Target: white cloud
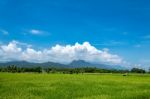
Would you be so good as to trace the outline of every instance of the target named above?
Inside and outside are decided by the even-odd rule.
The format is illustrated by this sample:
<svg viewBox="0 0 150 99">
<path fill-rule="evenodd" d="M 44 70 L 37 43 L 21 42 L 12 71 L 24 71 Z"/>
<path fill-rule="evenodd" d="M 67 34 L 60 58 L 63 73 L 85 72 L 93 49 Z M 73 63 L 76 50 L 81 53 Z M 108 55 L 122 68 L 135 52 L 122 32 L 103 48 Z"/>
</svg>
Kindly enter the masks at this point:
<svg viewBox="0 0 150 99">
<path fill-rule="evenodd" d="M 32 29 L 27 31 L 30 32 L 28 33 L 35 35 L 45 35 L 50 34 L 48 32 L 41 30 L 36 29 Z"/>
<path fill-rule="evenodd" d="M 84 60 L 89 62 L 98 63 L 118 64 L 122 64 L 123 62 L 122 58 L 117 55 L 111 54 L 109 53 L 109 49 L 100 50 L 91 45 L 89 42 L 84 42 L 83 44 L 75 43 L 75 45 L 69 45 L 63 46 L 58 44 L 48 49 L 44 48 L 46 49 L 40 50 L 36 50 L 26 45 L 26 47 L 24 48 L 21 47 L 19 42 L 15 41 L 13 41 L 8 44 L 9 45 L 0 45 L 0 53 L 1 61 L 21 60 L 24 60 L 32 62 L 45 62 L 49 61 L 63 63 L 69 63 L 74 60 Z"/>
<path fill-rule="evenodd" d="M 35 29 L 28 29 L 30 30 L 26 29 L 25 29 L 22 34 L 24 35 L 33 34 L 31 35 L 43 36 L 47 36 L 52 35 L 48 32 L 43 30 Z"/>
<path fill-rule="evenodd" d="M 18 47 L 16 42 L 14 41 L 11 42 L 7 45 L 1 45 L 0 48 L 0 54 L 1 60 L 0 58 L 1 61 L 5 61 L 18 60 L 20 59 L 20 56 L 22 52 L 22 48 Z"/>
<path fill-rule="evenodd" d="M 2 33 L 4 35 L 8 35 L 9 34 L 8 31 L 1 29 L 0 28 L 0 33 Z"/>
<path fill-rule="evenodd" d="M 137 68 L 142 68 L 142 65 L 140 64 L 134 64 L 134 66 L 132 67 Z"/>
</svg>

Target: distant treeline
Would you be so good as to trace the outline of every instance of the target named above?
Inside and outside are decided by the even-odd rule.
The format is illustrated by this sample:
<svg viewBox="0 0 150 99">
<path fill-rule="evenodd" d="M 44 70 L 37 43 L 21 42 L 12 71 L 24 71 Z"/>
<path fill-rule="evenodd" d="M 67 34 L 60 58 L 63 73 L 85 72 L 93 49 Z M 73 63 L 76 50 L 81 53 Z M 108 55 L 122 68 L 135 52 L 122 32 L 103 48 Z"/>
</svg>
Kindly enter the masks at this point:
<svg viewBox="0 0 150 99">
<path fill-rule="evenodd" d="M 71 74 L 86 73 L 146 73 L 146 71 L 142 69 L 136 68 L 134 68 L 130 70 L 115 70 L 113 69 L 109 70 L 105 69 L 101 69 L 93 67 L 89 67 L 77 68 L 59 68 L 51 67 L 47 68 L 35 67 L 29 67 L 31 68 L 27 67 L 18 67 L 14 65 L 10 65 L 12 66 L 2 67 L 0 67 L 0 72 L 4 72 L 19 73 L 28 72 L 43 73 L 41 72 L 50 73 L 56 73 Z"/>
</svg>

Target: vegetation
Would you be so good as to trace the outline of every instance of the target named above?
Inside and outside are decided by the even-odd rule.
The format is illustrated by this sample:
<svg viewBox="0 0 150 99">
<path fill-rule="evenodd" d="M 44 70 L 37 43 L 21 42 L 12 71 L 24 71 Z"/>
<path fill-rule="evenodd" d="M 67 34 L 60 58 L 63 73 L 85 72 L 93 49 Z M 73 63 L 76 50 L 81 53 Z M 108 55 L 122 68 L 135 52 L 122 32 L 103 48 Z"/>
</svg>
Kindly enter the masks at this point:
<svg viewBox="0 0 150 99">
<path fill-rule="evenodd" d="M 0 99 L 150 99 L 150 75 L 148 74 L 130 74 L 127 76 L 123 76 L 120 74 L 90 74 L 51 74 L 43 73 L 39 74 L 35 73 L 0 73 Z"/>
<path fill-rule="evenodd" d="M 20 68 L 21 67 L 17 67 L 14 65 L 6 67 L 1 67 L 0 70 L 0 72 L 8 72 L 15 73 L 19 72 L 17 73 L 26 72 L 34 72 L 41 73 L 42 72 L 42 68 L 40 67 L 34 67 L 28 68 L 24 67 Z"/>
<path fill-rule="evenodd" d="M 136 68 L 131 69 L 130 71 L 128 70 L 110 70 L 94 68 L 89 67 L 79 68 L 58 68 L 50 67 L 52 68 L 30 67 L 17 67 L 14 65 L 10 65 L 12 66 L 2 67 L 0 69 L 0 99 L 150 99 L 150 83 L 149 85 L 150 79 L 150 75 L 148 74 L 143 74 L 147 72 L 146 71 L 142 69 Z M 136 73 L 143 73 L 141 74 L 134 74 Z M 122 73 L 124 74 L 119 74 Z"/>
<path fill-rule="evenodd" d="M 133 68 L 131 71 L 131 72 L 136 73 L 145 73 L 146 71 L 142 69 L 137 68 Z"/>
<path fill-rule="evenodd" d="M 102 69 L 89 67 L 77 68 L 55 68 L 53 67 L 49 68 L 33 67 L 28 68 L 26 67 L 17 67 L 14 65 L 6 67 L 1 67 L 0 70 L 0 72 L 10 72 L 14 73 L 29 72 L 35 72 L 39 73 L 43 72 L 50 73 L 59 73 L 68 74 L 72 74 L 76 73 L 74 74 L 83 73 L 146 73 L 146 71 L 142 69 L 136 68 L 131 69 L 131 71 L 127 70 L 117 70 L 113 69 L 115 70 L 111 69 L 113 70 Z"/>
</svg>

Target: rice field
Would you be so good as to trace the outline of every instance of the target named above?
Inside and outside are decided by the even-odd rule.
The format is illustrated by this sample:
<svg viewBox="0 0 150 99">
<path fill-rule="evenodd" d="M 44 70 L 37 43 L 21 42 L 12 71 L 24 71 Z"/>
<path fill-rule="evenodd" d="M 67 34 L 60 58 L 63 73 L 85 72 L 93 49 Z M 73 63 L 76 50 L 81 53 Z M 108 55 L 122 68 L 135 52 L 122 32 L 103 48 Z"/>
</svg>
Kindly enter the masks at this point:
<svg viewBox="0 0 150 99">
<path fill-rule="evenodd" d="M 130 74 L 127 76 L 122 76 L 122 74 L 46 74 L 26 73 L 0 73 L 0 99 L 150 99 L 150 75 L 148 74 Z"/>
</svg>

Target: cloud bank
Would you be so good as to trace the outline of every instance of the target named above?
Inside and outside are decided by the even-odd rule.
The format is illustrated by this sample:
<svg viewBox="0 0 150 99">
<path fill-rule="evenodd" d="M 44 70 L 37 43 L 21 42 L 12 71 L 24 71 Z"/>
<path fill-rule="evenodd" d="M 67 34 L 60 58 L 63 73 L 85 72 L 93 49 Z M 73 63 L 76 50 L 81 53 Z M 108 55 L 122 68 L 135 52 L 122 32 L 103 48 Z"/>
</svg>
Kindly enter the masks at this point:
<svg viewBox="0 0 150 99">
<path fill-rule="evenodd" d="M 24 43 L 21 43 L 16 41 L 12 41 L 7 44 L 4 44 L 0 45 L 0 60 L 1 62 L 17 60 L 23 60 L 31 62 L 45 62 L 49 61 L 54 62 L 65 63 L 65 64 L 69 63 L 74 60 L 84 60 L 88 62 L 97 63 L 101 63 L 116 64 L 120 64 L 123 62 L 122 58 L 117 55 L 111 54 L 108 49 L 100 50 L 91 45 L 89 42 L 85 42 L 82 44 L 76 43 L 73 45 L 67 45 L 63 46 L 58 44 L 50 48 L 46 48 L 42 50 L 38 50 L 34 49 L 30 46 Z"/>
</svg>

